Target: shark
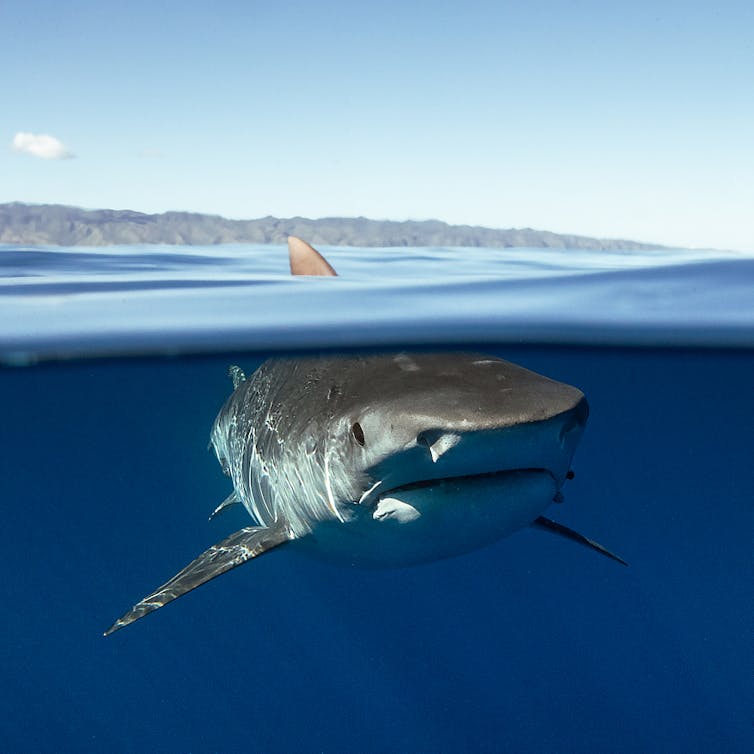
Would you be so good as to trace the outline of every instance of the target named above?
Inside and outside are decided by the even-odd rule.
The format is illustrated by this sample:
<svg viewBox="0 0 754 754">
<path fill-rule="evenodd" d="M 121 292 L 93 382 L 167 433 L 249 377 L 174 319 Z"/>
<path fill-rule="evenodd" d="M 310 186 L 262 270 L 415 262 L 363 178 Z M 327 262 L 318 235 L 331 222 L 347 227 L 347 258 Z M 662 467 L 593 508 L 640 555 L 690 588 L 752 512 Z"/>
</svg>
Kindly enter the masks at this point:
<svg viewBox="0 0 754 754">
<path fill-rule="evenodd" d="M 572 460 L 590 413 L 583 391 L 492 355 L 451 351 L 330 355 L 268 359 L 248 378 L 239 366 L 229 368 L 233 389 L 214 422 L 210 444 L 233 489 L 210 518 L 237 504 L 244 505 L 254 522 L 216 543 L 115 621 L 104 634 L 108 636 L 210 580 L 284 544 L 334 562 L 367 567 L 402 567 L 462 555 L 530 526 L 570 539 L 626 566 L 625 561 L 595 541 L 543 515 L 552 503 L 563 502 L 562 486 L 573 477 Z M 288 241 L 291 272 L 295 275 L 337 276 L 329 262 L 306 242 L 292 236 Z"/>
</svg>

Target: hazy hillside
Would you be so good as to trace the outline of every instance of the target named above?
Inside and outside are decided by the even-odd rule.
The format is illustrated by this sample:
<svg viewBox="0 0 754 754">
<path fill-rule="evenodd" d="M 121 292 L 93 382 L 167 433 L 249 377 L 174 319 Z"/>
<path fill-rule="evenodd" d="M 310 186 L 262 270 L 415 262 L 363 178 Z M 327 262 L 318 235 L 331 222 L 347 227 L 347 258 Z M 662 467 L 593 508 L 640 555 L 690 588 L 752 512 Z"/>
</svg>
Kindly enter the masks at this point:
<svg viewBox="0 0 754 754">
<path fill-rule="evenodd" d="M 126 210 L 87 210 L 61 205 L 31 205 L 20 203 L 0 204 L 0 243 L 35 245 L 92 246 L 123 244 L 188 244 L 203 245 L 227 243 L 284 243 L 288 235 L 297 235 L 312 243 L 351 246 L 446 246 L 535 247 L 638 250 L 660 248 L 656 245 L 611 239 L 599 239 L 528 229 L 493 229 L 481 227 L 449 225 L 436 220 L 399 222 L 370 220 L 365 218 L 324 218 L 315 220 L 297 217 L 286 219 L 271 217 L 249 220 L 230 220 L 219 216 L 180 212 L 147 214 Z"/>
</svg>

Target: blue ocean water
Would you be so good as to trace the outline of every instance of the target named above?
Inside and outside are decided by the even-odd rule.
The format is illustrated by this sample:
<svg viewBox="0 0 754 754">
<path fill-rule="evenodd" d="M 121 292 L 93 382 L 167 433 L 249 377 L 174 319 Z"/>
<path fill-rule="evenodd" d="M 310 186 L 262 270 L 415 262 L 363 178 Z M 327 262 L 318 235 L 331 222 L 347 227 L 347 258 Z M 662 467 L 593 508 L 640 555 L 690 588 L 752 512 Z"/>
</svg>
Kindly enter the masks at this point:
<svg viewBox="0 0 754 754">
<path fill-rule="evenodd" d="M 682 251 L 635 254 L 529 250 L 414 249 L 362 250 L 325 249 L 341 279 L 289 280 L 284 251 L 275 247 L 40 249 L 0 248 L 1 458 L 4 502 L 1 655 L 0 740 L 8 751 L 168 751 L 439 752 L 482 751 L 749 752 L 753 746 L 754 650 L 751 643 L 754 509 L 754 261 L 751 257 Z M 209 428 L 230 389 L 229 362 L 251 371 L 268 353 L 338 349 L 427 347 L 482 349 L 583 389 L 592 409 L 564 504 L 549 513 L 627 558 L 627 569 L 543 531 L 526 530 L 470 555 L 413 568 L 373 571 L 334 567 L 283 548 L 230 573 L 106 640 L 101 633 L 115 617 L 213 542 L 250 522 L 241 510 L 207 523 L 207 514 L 228 494 L 228 483 L 207 447 Z"/>
</svg>

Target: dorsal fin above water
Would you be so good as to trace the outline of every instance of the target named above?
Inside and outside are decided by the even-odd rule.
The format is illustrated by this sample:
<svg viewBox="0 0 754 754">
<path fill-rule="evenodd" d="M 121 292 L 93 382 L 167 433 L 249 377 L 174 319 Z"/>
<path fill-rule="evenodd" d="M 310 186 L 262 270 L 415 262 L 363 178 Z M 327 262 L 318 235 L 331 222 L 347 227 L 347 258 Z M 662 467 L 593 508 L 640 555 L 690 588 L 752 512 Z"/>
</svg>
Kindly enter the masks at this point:
<svg viewBox="0 0 754 754">
<path fill-rule="evenodd" d="M 290 540 L 291 536 L 283 525 L 270 528 L 256 527 L 245 527 L 209 548 L 168 581 L 138 603 L 108 628 L 104 635 L 107 636 L 154 611 L 210 580 Z"/>
<path fill-rule="evenodd" d="M 628 567 L 628 563 L 618 556 L 608 550 L 607 548 L 564 525 L 543 516 L 539 516 L 531 525 L 546 530 L 590 548 Z"/>
<path fill-rule="evenodd" d="M 297 237 L 293 236 L 288 236 L 288 242 L 290 269 L 292 275 L 319 276 L 337 276 L 337 273 L 321 254 L 309 244 Z"/>
</svg>

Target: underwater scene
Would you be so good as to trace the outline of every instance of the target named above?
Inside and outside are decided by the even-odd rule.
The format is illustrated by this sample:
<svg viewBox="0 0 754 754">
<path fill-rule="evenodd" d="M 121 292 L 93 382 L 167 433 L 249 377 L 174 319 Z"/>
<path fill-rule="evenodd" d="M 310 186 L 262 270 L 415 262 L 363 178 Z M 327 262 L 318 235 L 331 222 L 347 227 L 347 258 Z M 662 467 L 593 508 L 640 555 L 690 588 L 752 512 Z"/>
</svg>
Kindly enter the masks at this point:
<svg viewBox="0 0 754 754">
<path fill-rule="evenodd" d="M 290 278 L 283 247 L 200 247 L 28 248 L 0 246 L 0 382 L 3 410 L 0 437 L 5 522 L 1 535 L 4 556 L 0 741 L 6 751 L 367 752 L 749 752 L 754 744 L 752 610 L 754 504 L 754 257 L 689 251 L 625 252 L 524 249 L 322 249 L 341 278 Z M 284 485 L 276 471 L 286 462 L 302 496 L 326 465 L 311 517 L 332 515 L 332 530 L 349 526 L 352 507 L 368 510 L 367 525 L 417 532 L 421 563 L 360 563 L 358 537 L 334 560 L 335 538 L 307 534 L 305 516 L 282 538 L 261 544 L 264 554 L 104 638 L 113 622 L 217 542 L 259 523 L 274 531 L 275 515 L 260 503 L 256 522 L 233 498 L 233 475 L 254 471 L 264 505 Z M 482 369 L 503 369 L 503 390 L 535 389 L 520 405 L 469 400 L 471 379 L 451 377 L 464 358 Z M 260 404 L 257 433 L 276 427 L 267 459 L 240 460 L 238 444 L 248 412 L 222 409 L 235 387 Z M 324 359 L 338 375 L 357 362 L 371 368 L 352 391 L 345 376 L 293 385 L 287 377 Z M 346 454 L 320 455 L 323 403 L 341 406 Z M 371 498 L 375 467 L 387 478 L 414 451 L 423 453 L 421 477 L 399 479 Z M 541 499 L 512 524 L 495 517 L 509 501 L 540 495 L 540 464 L 551 468 Z M 559 458 L 532 429 L 566 413 L 570 419 L 556 430 Z M 412 529 L 417 520 L 432 521 L 427 489 L 445 506 L 442 526 Z M 459 484 L 438 491 L 439 467 L 448 461 Z M 408 443 L 399 432 L 407 415 L 420 416 Z M 480 535 L 480 519 L 500 528 L 495 535 Z M 376 448 L 379 464 L 353 461 Z M 567 531 L 532 525 L 541 515 Z M 212 431 L 221 408 L 228 427 Z M 215 550 L 209 570 L 226 555 Z"/>
</svg>

